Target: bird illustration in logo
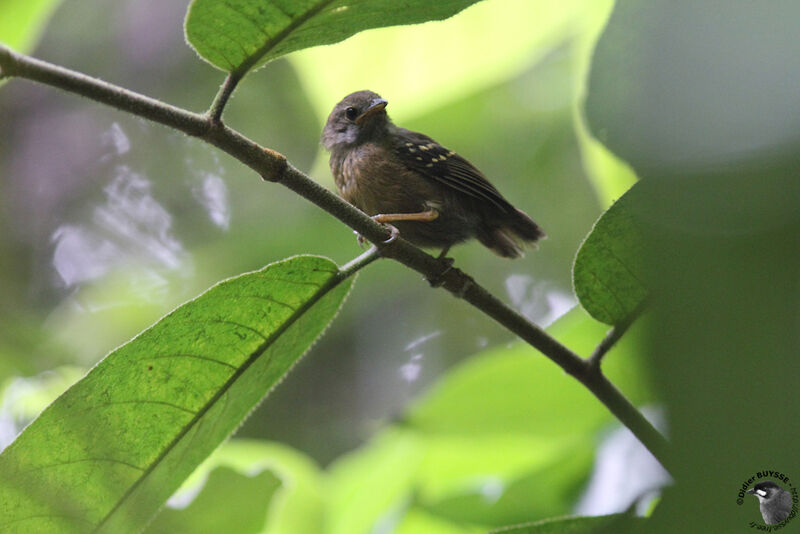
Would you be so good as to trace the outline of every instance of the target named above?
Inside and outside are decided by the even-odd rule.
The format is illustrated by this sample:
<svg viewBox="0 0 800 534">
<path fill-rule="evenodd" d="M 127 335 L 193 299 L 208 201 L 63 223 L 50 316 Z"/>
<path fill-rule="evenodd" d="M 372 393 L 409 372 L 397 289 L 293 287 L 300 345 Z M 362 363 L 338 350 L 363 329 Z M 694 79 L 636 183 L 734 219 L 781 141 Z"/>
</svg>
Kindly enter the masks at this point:
<svg viewBox="0 0 800 534">
<path fill-rule="evenodd" d="M 760 510 L 765 523 L 769 525 L 780 523 L 788 517 L 792 507 L 792 498 L 790 493 L 771 480 L 756 483 L 753 487 L 745 492 L 751 494 L 758 498 L 760 505 Z"/>
</svg>

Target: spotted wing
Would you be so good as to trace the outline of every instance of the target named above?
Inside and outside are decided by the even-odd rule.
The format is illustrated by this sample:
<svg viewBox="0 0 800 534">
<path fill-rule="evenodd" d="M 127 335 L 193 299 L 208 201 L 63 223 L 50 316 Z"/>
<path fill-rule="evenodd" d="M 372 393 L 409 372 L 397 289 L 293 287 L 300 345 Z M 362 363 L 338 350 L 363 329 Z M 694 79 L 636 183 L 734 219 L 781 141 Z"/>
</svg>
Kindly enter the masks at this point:
<svg viewBox="0 0 800 534">
<path fill-rule="evenodd" d="M 394 148 L 399 157 L 406 166 L 438 182 L 462 193 L 477 199 L 489 202 L 505 213 L 515 211 L 491 183 L 483 176 L 481 172 L 465 159 L 454 152 L 440 145 L 432 139 L 419 133 L 401 129 L 402 134 Z"/>
</svg>

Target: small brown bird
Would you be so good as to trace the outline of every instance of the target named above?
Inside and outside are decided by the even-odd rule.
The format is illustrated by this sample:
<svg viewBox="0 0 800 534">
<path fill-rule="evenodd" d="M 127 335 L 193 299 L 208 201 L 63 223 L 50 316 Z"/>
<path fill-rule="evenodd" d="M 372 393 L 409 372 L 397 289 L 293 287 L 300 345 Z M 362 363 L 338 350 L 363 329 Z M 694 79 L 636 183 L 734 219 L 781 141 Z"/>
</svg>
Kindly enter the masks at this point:
<svg viewBox="0 0 800 534">
<path fill-rule="evenodd" d="M 510 258 L 521 257 L 524 243 L 534 243 L 546 235 L 526 213 L 513 207 L 484 176 L 481 172 L 465 159 L 427 136 L 394 125 L 385 111 L 388 102 L 372 91 L 358 91 L 347 96 L 334 107 L 323 130 L 322 143 L 331 154 L 330 165 L 340 196 L 379 222 L 395 225 L 402 237 L 419 246 L 441 248 L 443 258 L 451 246 L 474 237 L 498 255 Z"/>
</svg>

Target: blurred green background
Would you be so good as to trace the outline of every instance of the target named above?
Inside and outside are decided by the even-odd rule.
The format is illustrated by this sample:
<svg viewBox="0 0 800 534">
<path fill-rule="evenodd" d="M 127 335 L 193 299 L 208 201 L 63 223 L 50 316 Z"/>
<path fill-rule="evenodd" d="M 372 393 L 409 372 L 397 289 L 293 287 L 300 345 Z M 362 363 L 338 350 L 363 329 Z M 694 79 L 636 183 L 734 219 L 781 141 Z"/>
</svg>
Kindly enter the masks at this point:
<svg viewBox="0 0 800 534">
<path fill-rule="evenodd" d="M 178 304 L 221 279 L 297 253 L 323 254 L 342 264 L 360 252 L 350 230 L 283 188 L 267 185 L 242 166 L 185 136 L 45 87 L 13 81 L 0 93 L 2 186 L 3 328 L 3 377 L 34 374 L 64 364 L 88 366 Z M 573 115 L 590 33 L 598 31 L 611 3 L 567 2 L 555 8 L 543 2 L 500 1 L 476 5 L 448 22 L 368 31 L 342 44 L 305 51 L 258 70 L 241 85 L 225 115 L 228 124 L 287 155 L 293 163 L 330 188 L 334 187 L 318 137 L 330 108 L 349 91 L 369 87 L 389 99 L 391 116 L 401 125 L 426 132 L 470 158 L 514 203 L 531 214 L 547 230 L 549 239 L 519 262 L 502 261 L 474 242 L 453 252 L 459 265 L 536 322 L 549 322 L 574 304 L 569 267 L 580 242 L 607 201 L 582 164 L 582 142 L 575 132 Z M 380 421 L 393 416 L 447 368 L 480 349 L 512 341 L 512 336 L 443 292 L 431 291 L 419 276 L 395 264 L 382 262 L 362 274 L 348 305 L 328 333 L 239 433 L 289 442 L 325 463 L 365 440 Z M 199 112 L 207 106 L 223 76 L 196 58 L 180 34 L 185 7 L 181 2 L 98 2 L 65 2 L 54 12 L 33 55 Z M 413 358 L 420 368 L 412 379 L 403 371 Z M 107 11 L 101 25 L 92 14 Z M 528 21 L 535 17 L 540 21 L 534 32 Z"/>
</svg>

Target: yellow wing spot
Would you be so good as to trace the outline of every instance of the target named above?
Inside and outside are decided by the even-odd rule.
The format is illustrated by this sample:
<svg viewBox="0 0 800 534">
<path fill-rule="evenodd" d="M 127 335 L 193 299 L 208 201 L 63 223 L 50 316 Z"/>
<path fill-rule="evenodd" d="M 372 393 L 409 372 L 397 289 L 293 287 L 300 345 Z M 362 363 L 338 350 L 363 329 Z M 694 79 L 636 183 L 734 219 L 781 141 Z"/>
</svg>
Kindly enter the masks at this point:
<svg viewBox="0 0 800 534">
<path fill-rule="evenodd" d="M 413 145 L 414 144 L 410 142 L 406 142 L 405 145 L 407 147 L 412 147 Z"/>
<path fill-rule="evenodd" d="M 439 161 L 444 161 L 448 158 L 444 155 L 442 155 L 439 157 Z"/>
<path fill-rule="evenodd" d="M 431 168 L 429 167 L 433 167 L 433 163 L 429 163 L 425 165 L 427 166 L 425 167 Z"/>
<path fill-rule="evenodd" d="M 420 156 L 418 156 L 417 155 L 416 160 L 421 161 L 424 159 Z"/>
<path fill-rule="evenodd" d="M 438 161 L 439 160 L 435 157 L 434 156 L 431 160 L 432 163 L 434 163 Z"/>
<path fill-rule="evenodd" d="M 454 156 L 455 155 L 455 151 L 452 151 L 452 150 L 448 152 L 447 156 L 450 157 Z"/>
<path fill-rule="evenodd" d="M 409 148 L 409 153 L 415 153 L 416 151 L 416 149 L 414 148 Z"/>
<path fill-rule="evenodd" d="M 424 151 L 425 151 L 429 150 L 430 147 L 425 145 L 420 145 L 419 148 Z"/>
</svg>

